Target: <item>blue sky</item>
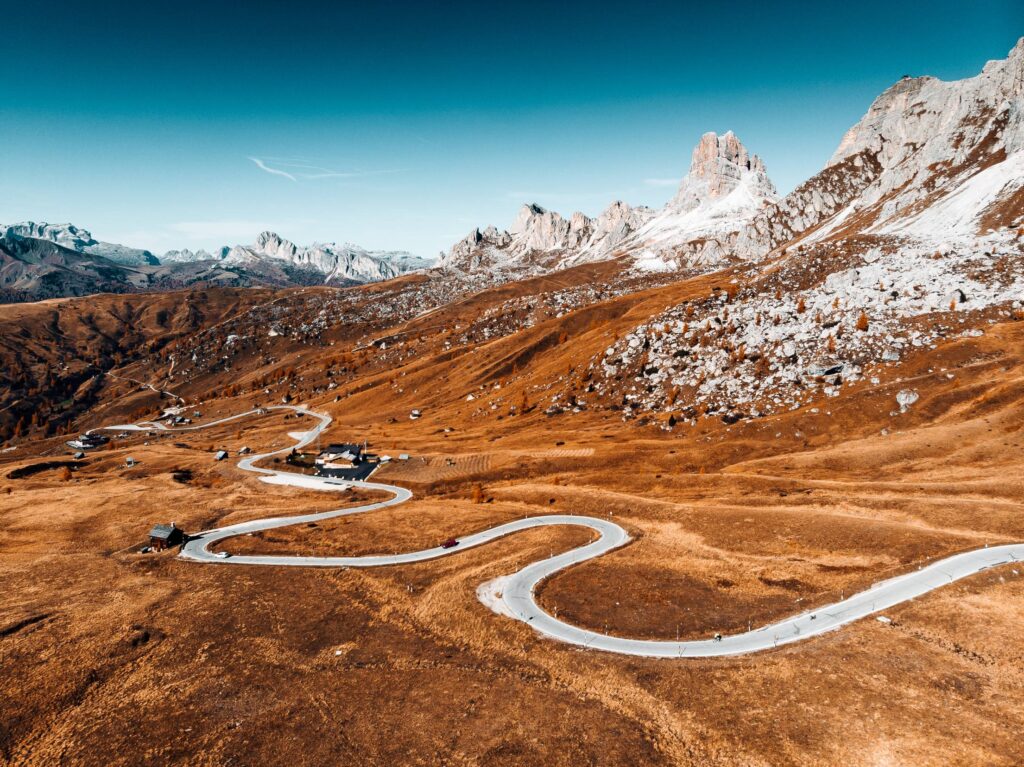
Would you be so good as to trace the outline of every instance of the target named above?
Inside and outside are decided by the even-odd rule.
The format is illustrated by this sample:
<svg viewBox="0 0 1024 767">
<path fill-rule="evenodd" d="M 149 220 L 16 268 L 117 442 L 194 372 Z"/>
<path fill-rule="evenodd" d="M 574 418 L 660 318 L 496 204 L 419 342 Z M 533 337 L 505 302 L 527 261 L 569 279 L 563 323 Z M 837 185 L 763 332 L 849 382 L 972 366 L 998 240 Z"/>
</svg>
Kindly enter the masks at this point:
<svg viewBox="0 0 1024 767">
<path fill-rule="evenodd" d="M 1024 30 L 1024 11 L 1019 0 L 959 2 L 757 3 L 478 3 L 193 3 L 51 2 L 41 5 L 0 0 L 4 29 L 0 117 L 0 221 L 72 221 L 102 239 L 153 249 L 212 247 L 251 241 L 266 228 L 301 243 L 330 239 L 433 256 L 478 225 L 508 226 L 522 202 L 533 201 L 567 215 L 577 209 L 594 215 L 614 199 L 657 206 L 669 199 L 702 132 L 732 130 L 767 163 L 769 175 L 783 193 L 817 171 L 877 94 L 905 73 L 955 79 L 976 74 L 988 59 L 1003 58 Z"/>
</svg>

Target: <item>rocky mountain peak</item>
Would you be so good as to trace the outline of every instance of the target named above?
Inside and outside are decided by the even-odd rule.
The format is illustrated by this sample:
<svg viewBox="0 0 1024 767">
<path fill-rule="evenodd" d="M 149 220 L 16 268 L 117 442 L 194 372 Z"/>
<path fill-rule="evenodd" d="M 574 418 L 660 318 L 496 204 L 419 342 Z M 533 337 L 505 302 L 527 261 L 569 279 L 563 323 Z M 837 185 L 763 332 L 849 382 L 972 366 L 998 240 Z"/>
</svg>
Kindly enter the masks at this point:
<svg viewBox="0 0 1024 767">
<path fill-rule="evenodd" d="M 254 245 L 254 249 L 268 256 L 289 260 L 295 257 L 298 251 L 297 246 L 272 231 L 263 231 L 257 237 Z"/>
<path fill-rule="evenodd" d="M 45 222 L 37 222 L 27 221 L 5 227 L 6 232 L 24 237 L 48 240 L 76 250 L 80 250 L 89 246 L 93 246 L 98 243 L 87 230 L 81 229 L 70 223 L 60 224 L 49 224 Z"/>
<path fill-rule="evenodd" d="M 704 133 L 693 151 L 690 168 L 670 206 L 673 210 L 685 212 L 729 196 L 741 185 L 749 187 L 754 196 L 761 198 L 775 198 L 775 190 L 767 175 L 763 161 L 757 155 L 751 155 L 736 135 L 731 130 L 721 135 L 712 132 Z"/>
</svg>

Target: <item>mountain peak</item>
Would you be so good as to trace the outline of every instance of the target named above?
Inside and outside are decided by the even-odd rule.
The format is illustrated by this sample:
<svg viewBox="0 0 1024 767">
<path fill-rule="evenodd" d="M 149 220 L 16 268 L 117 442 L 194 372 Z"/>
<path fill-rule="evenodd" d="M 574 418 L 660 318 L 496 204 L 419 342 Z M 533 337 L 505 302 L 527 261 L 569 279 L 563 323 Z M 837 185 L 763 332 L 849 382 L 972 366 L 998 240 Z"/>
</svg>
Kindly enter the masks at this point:
<svg viewBox="0 0 1024 767">
<path fill-rule="evenodd" d="M 768 178 L 764 164 L 758 156 L 750 154 L 738 137 L 730 130 L 721 135 L 711 132 L 704 133 L 692 153 L 690 170 L 669 206 L 678 211 L 688 211 L 729 195 L 742 184 L 749 186 L 757 197 L 774 198 L 775 189 Z"/>
<path fill-rule="evenodd" d="M 20 236 L 51 241 L 73 249 L 80 250 L 87 246 L 92 246 L 97 244 L 89 231 L 81 229 L 70 223 L 56 224 L 51 223 L 26 221 L 5 227 L 6 231 Z"/>
</svg>

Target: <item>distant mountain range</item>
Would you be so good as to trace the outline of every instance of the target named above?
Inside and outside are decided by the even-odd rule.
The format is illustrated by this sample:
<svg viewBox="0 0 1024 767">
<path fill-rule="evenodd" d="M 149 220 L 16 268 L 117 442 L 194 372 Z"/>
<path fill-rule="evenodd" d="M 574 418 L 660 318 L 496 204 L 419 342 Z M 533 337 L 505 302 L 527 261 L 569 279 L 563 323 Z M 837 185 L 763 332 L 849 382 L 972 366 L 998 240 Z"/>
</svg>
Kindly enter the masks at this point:
<svg viewBox="0 0 1024 767">
<path fill-rule="evenodd" d="M 320 284 L 347 286 L 385 280 L 432 265 L 431 261 L 403 252 L 369 251 L 351 244 L 318 243 L 303 248 L 271 232 L 262 232 L 251 246 L 223 247 L 214 252 L 182 250 L 170 251 L 158 258 L 149 251 L 95 240 L 90 232 L 72 225 L 25 222 L 0 228 L 0 300 L 8 302 L 83 295 L 101 292 L 128 292 L 178 289 L 198 285 L 283 287 Z"/>
<path fill-rule="evenodd" d="M 79 228 L 70 223 L 53 225 L 45 223 L 23 222 L 5 227 L 0 226 L 0 231 L 5 235 L 12 234 L 20 237 L 51 241 L 64 248 L 83 254 L 102 257 L 116 263 L 129 266 L 160 265 L 160 260 L 149 251 L 95 240 L 89 231 Z"/>
<path fill-rule="evenodd" d="M 989 234 L 1024 227 L 1024 38 L 1005 59 L 989 62 L 978 76 L 948 83 L 932 77 L 905 77 L 881 94 L 843 138 L 825 168 L 780 199 L 761 159 L 750 152 L 732 132 L 703 134 L 692 154 L 690 168 L 672 200 L 658 210 L 615 201 L 593 219 L 578 211 L 567 218 L 534 204 L 524 204 L 510 229 L 476 228 L 438 259 L 439 274 L 472 273 L 499 281 L 615 258 L 625 258 L 637 271 L 670 272 L 681 269 L 711 269 L 737 263 L 756 262 L 806 244 L 842 240 L 849 249 L 883 241 L 910 243 L 941 249 L 990 249 Z M 159 290 L 192 285 L 354 285 L 391 279 L 405 273 L 434 266 L 434 262 L 399 251 L 370 251 L 351 244 L 317 243 L 302 248 L 272 232 L 262 232 L 252 245 L 219 248 L 216 252 L 175 250 L 158 257 L 146 250 L 96 241 L 89 232 L 69 224 L 52 225 L 27 222 L 0 228 L 0 290 L 5 300 L 28 300 L 101 291 Z"/>
</svg>

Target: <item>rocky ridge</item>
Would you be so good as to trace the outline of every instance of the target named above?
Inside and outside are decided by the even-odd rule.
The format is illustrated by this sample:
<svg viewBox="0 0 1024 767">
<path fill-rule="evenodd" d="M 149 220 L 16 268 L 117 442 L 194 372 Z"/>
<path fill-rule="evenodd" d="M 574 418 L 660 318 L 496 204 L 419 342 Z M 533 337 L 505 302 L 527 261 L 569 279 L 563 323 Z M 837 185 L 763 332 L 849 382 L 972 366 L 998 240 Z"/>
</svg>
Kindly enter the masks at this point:
<svg viewBox="0 0 1024 767">
<path fill-rule="evenodd" d="M 443 268 L 462 270 L 505 268 L 533 268 L 549 270 L 609 258 L 623 241 L 652 217 L 652 211 L 644 207 L 634 208 L 623 202 L 617 201 L 609 205 L 598 217 L 591 218 L 580 212 L 575 212 L 567 219 L 534 203 L 523 205 L 509 231 L 502 231 L 492 226 L 474 230 L 442 256 L 437 265 Z"/>
<path fill-rule="evenodd" d="M 615 201 L 595 219 L 577 211 L 567 219 L 536 204 L 524 204 L 508 232 L 492 227 L 474 230 L 440 259 L 439 266 L 452 269 L 507 268 L 547 271 L 604 259 L 630 251 L 653 272 L 673 268 L 665 264 L 690 243 L 702 242 L 701 254 L 708 260 L 718 260 L 746 221 L 778 197 L 760 158 L 751 154 L 731 131 L 721 135 L 706 132 L 693 152 L 690 171 L 683 180 L 674 198 L 660 212 Z"/>
<path fill-rule="evenodd" d="M 0 226 L 0 237 L 10 234 L 22 237 L 49 241 L 79 253 L 103 257 L 115 263 L 129 266 L 156 265 L 161 262 L 150 251 L 112 243 L 97 241 L 89 231 L 77 227 L 69 223 L 52 225 L 44 222 L 39 223 L 27 221 L 7 226 Z"/>
<path fill-rule="evenodd" d="M 989 62 L 978 76 L 948 82 L 932 77 L 903 78 L 880 95 L 860 121 L 846 132 L 826 168 L 754 219 L 735 242 L 736 257 L 757 259 L 792 240 L 818 241 L 843 238 L 860 233 L 887 234 L 940 245 L 965 244 L 1001 226 L 1020 226 L 1024 221 L 1022 153 L 1024 149 L 1024 37 L 1004 59 Z"/>
<path fill-rule="evenodd" d="M 224 264 L 237 264 L 252 267 L 268 260 L 276 261 L 295 268 L 318 273 L 325 284 L 360 284 L 391 279 L 404 273 L 428 267 L 432 263 L 406 252 L 386 251 L 369 251 L 353 244 L 315 243 L 307 247 L 299 246 L 273 232 L 265 231 L 258 236 L 254 244 L 247 246 L 239 245 L 229 249 L 223 257 Z"/>
</svg>

